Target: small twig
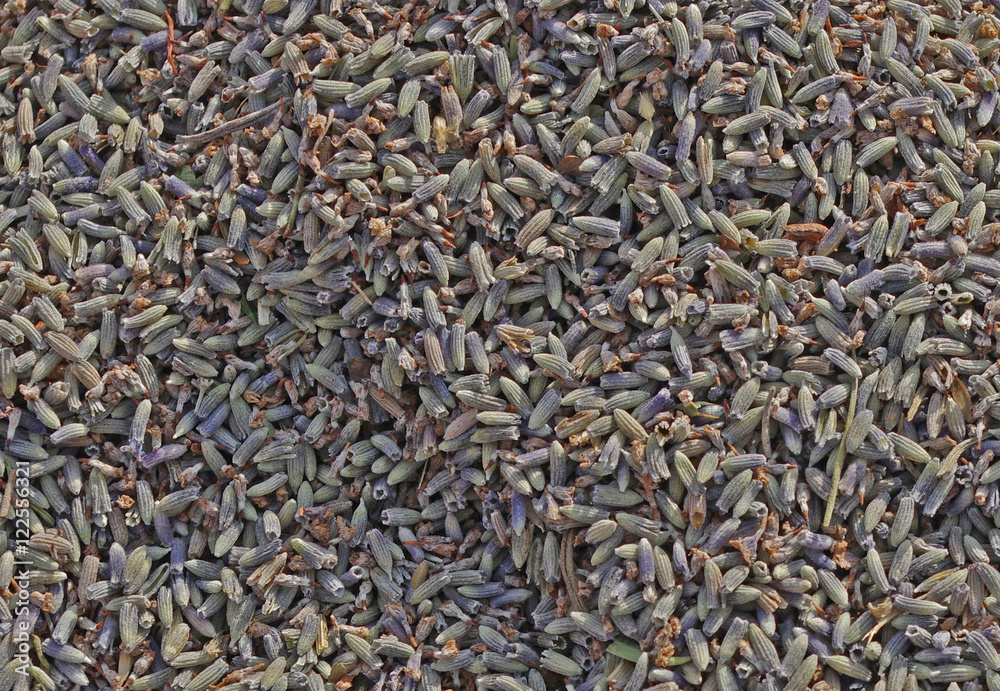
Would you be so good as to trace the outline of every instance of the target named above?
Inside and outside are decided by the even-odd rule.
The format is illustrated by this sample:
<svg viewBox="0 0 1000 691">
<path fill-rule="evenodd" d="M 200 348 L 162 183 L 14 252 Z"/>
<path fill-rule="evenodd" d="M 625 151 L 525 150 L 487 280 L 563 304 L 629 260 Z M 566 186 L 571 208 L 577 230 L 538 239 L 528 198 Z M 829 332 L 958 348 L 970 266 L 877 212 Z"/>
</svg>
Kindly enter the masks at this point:
<svg viewBox="0 0 1000 691">
<path fill-rule="evenodd" d="M 279 101 L 253 113 L 248 114 L 225 123 L 211 130 L 195 134 L 178 136 L 176 147 L 180 148 L 203 145 L 268 117 L 281 108 L 283 104 Z"/>
<path fill-rule="evenodd" d="M 833 463 L 830 493 L 827 500 L 823 523 L 824 528 L 829 526 L 833 516 L 843 464 L 846 454 L 846 445 L 847 433 L 854 419 L 858 387 L 858 380 L 854 378 L 849 401 L 849 406 L 843 434 L 835 452 Z"/>
<path fill-rule="evenodd" d="M 567 532 L 562 537 L 561 547 L 562 549 L 560 564 L 563 576 L 567 589 L 567 594 L 571 602 L 572 607 L 577 611 L 585 612 L 586 609 L 578 593 L 578 583 L 575 573 L 575 564 L 573 556 L 573 542 L 574 536 L 571 532 Z"/>
<path fill-rule="evenodd" d="M 179 72 L 175 61 L 175 44 L 176 46 L 174 24 L 172 18 L 169 12 L 165 12 L 165 20 L 167 24 L 167 32 L 166 59 L 168 63 L 172 67 L 175 78 Z"/>
</svg>

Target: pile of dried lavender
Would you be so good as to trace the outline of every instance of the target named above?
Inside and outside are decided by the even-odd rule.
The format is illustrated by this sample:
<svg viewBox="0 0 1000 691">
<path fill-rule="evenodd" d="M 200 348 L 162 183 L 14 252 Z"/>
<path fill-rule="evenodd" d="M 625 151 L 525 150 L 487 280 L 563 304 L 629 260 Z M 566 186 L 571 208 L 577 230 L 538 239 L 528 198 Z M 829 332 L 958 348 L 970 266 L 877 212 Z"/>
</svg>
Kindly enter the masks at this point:
<svg viewBox="0 0 1000 691">
<path fill-rule="evenodd" d="M 0 14 L 0 457 L 4 461 L 0 507 L 0 690 L 263 691 L 378 689 L 813 691 L 1000 691 L 1000 348 L 1000 221 L 1000 22 L 996 0 L 926 2 L 578 0 L 170 0 L 10 0 Z"/>
</svg>

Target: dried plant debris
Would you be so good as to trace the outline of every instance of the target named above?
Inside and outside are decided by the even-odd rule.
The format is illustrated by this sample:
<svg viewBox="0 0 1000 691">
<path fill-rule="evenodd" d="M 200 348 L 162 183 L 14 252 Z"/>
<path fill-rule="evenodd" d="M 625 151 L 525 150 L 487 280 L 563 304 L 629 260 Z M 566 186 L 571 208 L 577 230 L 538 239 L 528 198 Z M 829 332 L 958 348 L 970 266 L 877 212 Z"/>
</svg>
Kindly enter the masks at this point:
<svg viewBox="0 0 1000 691">
<path fill-rule="evenodd" d="M 321 690 L 698 691 L 1000 691 L 1000 375 L 997 318 L 1000 301 L 1000 22 L 993 3 L 905 1 L 442 0 L 432 2 L 313 0 L 36 0 L 0 8 L 0 514 L 0 690 L 263 691 Z"/>
</svg>

